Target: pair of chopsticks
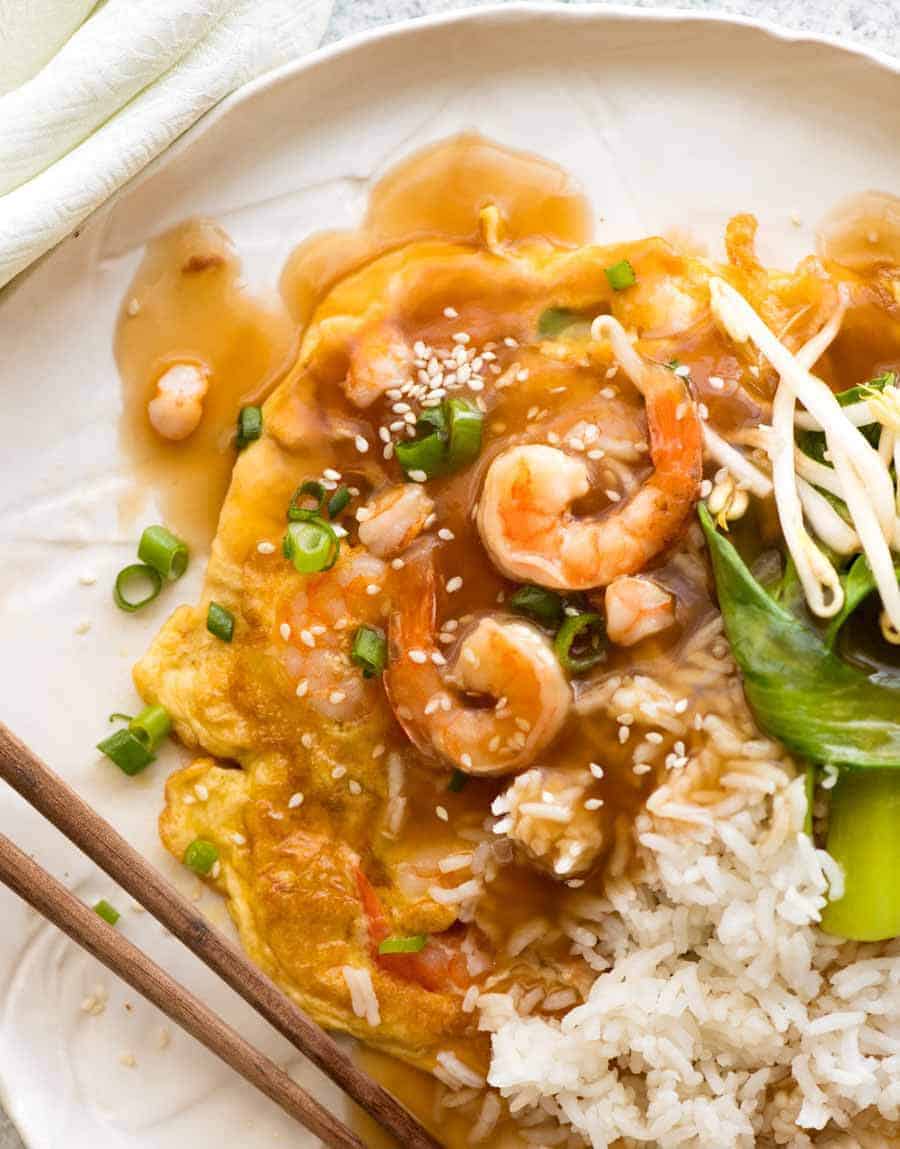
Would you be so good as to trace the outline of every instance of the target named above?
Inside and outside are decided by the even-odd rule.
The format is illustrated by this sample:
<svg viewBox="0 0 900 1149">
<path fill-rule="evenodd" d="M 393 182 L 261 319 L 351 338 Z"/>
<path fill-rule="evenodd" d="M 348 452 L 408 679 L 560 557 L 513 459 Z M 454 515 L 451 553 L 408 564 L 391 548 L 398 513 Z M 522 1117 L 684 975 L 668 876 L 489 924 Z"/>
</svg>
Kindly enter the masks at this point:
<svg viewBox="0 0 900 1149">
<path fill-rule="evenodd" d="M 185 945 L 395 1138 L 401 1149 L 441 1149 L 440 1144 L 386 1090 L 357 1067 L 335 1041 L 299 1009 L 278 987 L 177 892 L 175 888 L 23 743 L 0 722 L 0 776 Z M 0 833 L 0 880 L 30 905 L 330 1147 L 337 1149 L 367 1149 L 363 1141 L 294 1081 L 281 1068 L 242 1038 L 236 1031 Z"/>
</svg>

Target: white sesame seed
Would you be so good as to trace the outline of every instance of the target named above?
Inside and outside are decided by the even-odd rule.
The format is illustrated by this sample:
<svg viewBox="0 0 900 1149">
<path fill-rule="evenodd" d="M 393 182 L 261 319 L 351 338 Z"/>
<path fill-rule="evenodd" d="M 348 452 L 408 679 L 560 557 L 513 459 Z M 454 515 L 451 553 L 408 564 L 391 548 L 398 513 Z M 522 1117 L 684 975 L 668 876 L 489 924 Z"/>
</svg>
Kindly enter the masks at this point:
<svg viewBox="0 0 900 1149">
<path fill-rule="evenodd" d="M 436 650 L 431 653 L 431 660 L 434 665 L 438 666 L 442 666 L 446 665 L 446 658 L 438 651 Z"/>
<path fill-rule="evenodd" d="M 630 728 L 626 726 L 620 726 L 618 730 L 618 737 L 619 743 L 624 745 L 628 741 L 630 734 Z"/>
<path fill-rule="evenodd" d="M 708 378 L 708 382 L 711 388 L 715 390 L 722 390 L 725 386 L 725 381 L 722 377 L 715 375 L 710 375 Z"/>
<path fill-rule="evenodd" d="M 369 444 L 365 437 L 361 435 L 357 435 L 354 441 L 356 449 L 360 453 L 366 453 L 369 449 Z"/>
<path fill-rule="evenodd" d="M 428 655 L 424 651 L 417 649 L 408 650 L 408 657 L 412 662 L 420 665 L 426 663 L 428 660 Z"/>
<path fill-rule="evenodd" d="M 622 497 L 620 493 L 612 489 L 607 489 L 605 493 L 608 499 L 612 502 L 616 503 L 620 501 Z"/>
<path fill-rule="evenodd" d="M 240 846 L 246 845 L 247 841 L 246 837 L 242 834 L 238 832 L 233 832 L 230 836 L 231 840 L 235 845 Z"/>
<path fill-rule="evenodd" d="M 385 748 L 384 744 L 379 743 L 373 748 L 372 753 L 372 758 L 377 759 L 381 757 L 385 752 Z"/>
<path fill-rule="evenodd" d="M 595 762 L 590 762 L 589 768 L 592 775 L 599 780 L 604 777 L 604 770 L 602 766 Z"/>
<path fill-rule="evenodd" d="M 340 480 L 342 476 L 340 472 L 332 468 L 326 468 L 323 472 L 323 477 L 327 480 L 336 482 Z"/>
<path fill-rule="evenodd" d="M 446 582 L 446 591 L 449 593 L 454 593 L 463 587 L 463 579 L 459 576 L 454 576 Z"/>
<path fill-rule="evenodd" d="M 504 345 L 510 348 L 517 348 L 519 345 L 518 341 L 514 338 L 510 336 L 506 336 L 503 341 Z"/>
<path fill-rule="evenodd" d="M 348 783 L 348 787 L 349 791 L 352 795 L 357 796 L 362 793 L 362 786 L 358 781 L 351 779 Z"/>
<path fill-rule="evenodd" d="M 97 580 L 97 575 L 90 572 L 83 572 L 78 579 L 79 583 L 84 586 L 91 586 L 96 584 Z"/>
<path fill-rule="evenodd" d="M 399 557 L 391 560 L 391 564 L 392 569 L 396 570 L 400 570 L 404 568 L 405 564 L 405 560 Z"/>
<path fill-rule="evenodd" d="M 460 755 L 460 761 L 462 766 L 467 769 L 471 769 L 472 765 L 472 760 L 471 755 L 466 752 Z"/>
<path fill-rule="evenodd" d="M 455 537 L 453 531 L 448 528 L 440 528 L 437 533 L 439 538 L 444 541 L 452 541 Z"/>
<path fill-rule="evenodd" d="M 329 702 L 334 705 L 338 705 L 346 699 L 346 692 L 339 690 L 334 690 L 329 695 Z"/>
<path fill-rule="evenodd" d="M 275 545 L 268 541 L 264 540 L 257 543 L 257 552 L 263 555 L 268 555 L 275 552 Z"/>
<path fill-rule="evenodd" d="M 209 790 L 204 784 L 199 783 L 193 788 L 198 799 L 202 802 L 206 802 L 209 797 Z"/>
<path fill-rule="evenodd" d="M 686 365 L 680 365 L 674 369 L 674 374 L 682 378 L 687 378 L 690 374 L 690 367 Z"/>
<path fill-rule="evenodd" d="M 309 628 L 311 632 L 315 636 L 320 636 L 326 633 L 326 627 L 321 624 L 314 624 Z"/>
<path fill-rule="evenodd" d="M 443 309 L 443 314 L 445 318 L 449 319 L 453 319 L 458 318 L 459 312 L 453 306 L 448 306 Z"/>
<path fill-rule="evenodd" d="M 298 698 L 302 698 L 307 694 L 309 687 L 308 680 L 303 679 L 298 682 L 295 693 Z"/>
<path fill-rule="evenodd" d="M 648 731 L 645 736 L 646 740 L 654 744 L 660 744 L 664 741 L 662 733 L 655 731 Z"/>
<path fill-rule="evenodd" d="M 282 622 L 279 628 L 279 632 L 282 639 L 286 642 L 290 640 L 292 631 L 290 624 L 286 622 Z"/>
<path fill-rule="evenodd" d="M 523 383 L 527 381 L 530 375 L 529 369 L 525 368 L 518 371 L 517 372 L 515 377 L 517 382 Z"/>
<path fill-rule="evenodd" d="M 470 343 L 471 336 L 465 332 L 459 332 L 452 335 L 453 342 L 461 346 L 464 346 Z"/>
<path fill-rule="evenodd" d="M 592 798 L 585 801 L 584 806 L 587 811 L 594 811 L 600 809 L 604 804 L 604 799 Z"/>
<path fill-rule="evenodd" d="M 381 588 L 376 584 L 368 584 L 366 587 L 366 594 L 371 597 L 377 595 L 381 592 Z"/>
<path fill-rule="evenodd" d="M 314 648 L 316 645 L 316 641 L 314 636 L 309 629 L 301 629 L 300 636 L 301 642 L 309 648 Z"/>
<path fill-rule="evenodd" d="M 295 792 L 290 798 L 287 805 L 289 809 L 297 809 L 304 801 L 304 794 L 301 792 Z"/>
<path fill-rule="evenodd" d="M 600 396 L 606 399 L 611 399 L 615 397 L 617 393 L 616 389 L 612 387 L 604 387 L 599 391 Z"/>
<path fill-rule="evenodd" d="M 439 805 L 435 807 L 435 813 L 439 819 L 445 822 L 449 822 L 449 816 L 447 810 L 443 806 Z"/>
<path fill-rule="evenodd" d="M 652 769 L 651 765 L 647 763 L 638 763 L 633 766 L 632 771 L 635 775 L 644 775 L 650 772 Z"/>
<path fill-rule="evenodd" d="M 425 483 L 428 477 L 425 471 L 416 469 L 408 472 L 408 477 L 413 481 L 419 483 Z"/>
</svg>

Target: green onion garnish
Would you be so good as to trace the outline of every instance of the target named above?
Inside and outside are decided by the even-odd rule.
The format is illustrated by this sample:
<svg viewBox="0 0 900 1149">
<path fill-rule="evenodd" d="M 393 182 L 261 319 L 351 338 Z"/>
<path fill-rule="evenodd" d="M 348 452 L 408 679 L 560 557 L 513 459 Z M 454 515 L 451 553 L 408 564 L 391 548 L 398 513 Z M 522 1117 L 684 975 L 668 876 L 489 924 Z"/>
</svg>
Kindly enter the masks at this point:
<svg viewBox="0 0 900 1149">
<path fill-rule="evenodd" d="M 139 773 L 154 760 L 154 756 L 142 739 L 128 728 L 122 728 L 97 744 L 97 748 L 117 765 L 126 775 L 133 776 Z"/>
<path fill-rule="evenodd" d="M 291 522 L 283 540 L 283 554 L 289 558 L 298 572 L 306 574 L 318 572 L 330 569 L 336 561 L 340 550 L 340 542 L 333 528 L 326 521 L 318 519 Z"/>
<path fill-rule="evenodd" d="M 446 441 L 441 432 L 434 431 L 423 438 L 411 441 L 396 443 L 395 454 L 406 475 L 424 474 L 428 478 L 436 477 L 444 471 L 446 456 Z"/>
<path fill-rule="evenodd" d="M 326 493 L 322 484 L 316 480 L 305 480 L 295 492 L 288 507 L 287 516 L 290 521 L 303 521 L 320 517 Z M 314 501 L 311 506 L 309 499 Z"/>
<path fill-rule="evenodd" d="M 454 768 L 447 786 L 447 790 L 451 792 L 458 793 L 464 788 L 468 781 L 469 777 L 465 772 L 458 768 Z"/>
<path fill-rule="evenodd" d="M 102 899 L 93 906 L 94 912 L 111 926 L 115 926 L 122 915 L 107 901 Z"/>
<path fill-rule="evenodd" d="M 333 520 L 344 510 L 349 503 L 351 498 L 349 488 L 345 486 L 341 486 L 334 493 L 328 501 L 327 506 L 328 517 Z"/>
<path fill-rule="evenodd" d="M 552 338 L 581 319 L 581 315 L 577 312 L 567 308 L 549 307 L 542 312 L 538 321 L 538 335 L 545 337 Z"/>
<path fill-rule="evenodd" d="M 379 954 L 397 954 L 420 953 L 428 943 L 428 935 L 421 934 L 407 937 L 389 937 L 380 943 L 378 949 Z"/>
<path fill-rule="evenodd" d="M 163 580 L 159 572 L 151 566 L 141 563 L 129 564 L 117 574 L 113 589 L 113 597 L 116 604 L 121 610 L 131 613 L 136 612 L 151 602 L 160 594 Z"/>
<path fill-rule="evenodd" d="M 128 730 L 137 737 L 153 753 L 171 731 L 171 719 L 167 710 L 162 705 L 154 704 L 148 706 L 129 723 Z"/>
<path fill-rule="evenodd" d="M 474 406 L 462 398 L 445 399 L 440 408 L 427 409 L 420 417 L 417 423 L 418 438 L 397 444 L 395 453 L 406 474 L 416 478 L 420 472 L 427 478 L 434 478 L 465 467 L 476 458 L 481 448 L 484 415 Z"/>
<path fill-rule="evenodd" d="M 219 858 L 218 848 L 213 843 L 203 839 L 196 839 L 186 848 L 183 860 L 185 865 L 198 875 L 203 876 L 209 875 Z"/>
<path fill-rule="evenodd" d="M 538 586 L 523 586 L 510 597 L 509 605 L 516 612 L 530 617 L 542 625 L 555 630 L 564 618 L 564 606 L 562 598 L 554 591 Z"/>
<path fill-rule="evenodd" d="M 605 274 L 611 288 L 616 291 L 624 290 L 635 285 L 637 281 L 633 265 L 626 259 L 624 259 L 605 269 Z"/>
<path fill-rule="evenodd" d="M 387 642 L 384 632 L 379 628 L 363 625 L 356 630 L 353 640 L 351 655 L 352 660 L 361 667 L 365 678 L 370 678 L 383 673 L 387 660 Z"/>
<path fill-rule="evenodd" d="M 187 569 L 189 556 L 187 545 L 162 525 L 154 525 L 145 529 L 141 537 L 138 548 L 138 558 L 156 570 L 164 579 L 175 580 L 181 577 Z"/>
<path fill-rule="evenodd" d="M 445 401 L 449 437 L 447 453 L 447 466 L 452 471 L 458 470 L 466 466 L 476 458 L 480 452 L 482 440 L 483 413 L 463 399 L 456 398 Z"/>
<path fill-rule="evenodd" d="M 567 617 L 563 623 L 554 641 L 554 647 L 562 667 L 572 674 L 582 673 L 606 659 L 605 629 L 604 621 L 601 615 L 589 612 Z"/>
<path fill-rule="evenodd" d="M 227 643 L 232 641 L 234 629 L 234 615 L 221 604 L 211 601 L 208 608 L 207 619 L 207 630 L 216 637 Z"/>
<path fill-rule="evenodd" d="M 237 421 L 237 436 L 236 443 L 238 450 L 241 450 L 251 442 L 261 437 L 263 426 L 262 409 L 258 406 L 246 406 L 241 409 Z"/>
</svg>

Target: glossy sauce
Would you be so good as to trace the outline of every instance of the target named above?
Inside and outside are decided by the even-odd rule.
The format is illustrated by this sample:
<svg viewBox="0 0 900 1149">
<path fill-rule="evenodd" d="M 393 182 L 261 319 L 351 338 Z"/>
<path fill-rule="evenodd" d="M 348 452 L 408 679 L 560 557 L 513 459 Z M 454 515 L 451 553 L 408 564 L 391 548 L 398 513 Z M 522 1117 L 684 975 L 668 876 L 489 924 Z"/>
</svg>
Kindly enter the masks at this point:
<svg viewBox="0 0 900 1149">
<path fill-rule="evenodd" d="M 210 538 L 234 463 L 233 426 L 240 405 L 263 398 L 292 365 L 303 329 L 331 288 L 352 272 L 416 239 L 477 243 L 480 211 L 490 203 L 499 208 L 510 244 L 535 235 L 557 246 L 580 246 L 589 239 L 590 215 L 585 199 L 558 167 L 467 134 L 425 150 L 390 171 L 373 190 L 367 216 L 358 230 L 315 235 L 296 248 L 281 276 L 282 305 L 255 301 L 240 287 L 239 266 L 224 234 L 207 222 L 190 223 L 152 244 L 124 303 L 115 344 L 125 396 L 121 433 L 140 484 L 158 491 L 168 524 L 194 541 Z M 466 619 L 504 607 L 513 584 L 499 575 L 473 537 L 471 510 L 485 468 L 510 435 L 544 441 L 549 423 L 559 418 L 561 431 L 596 412 L 597 373 L 587 365 L 544 358 L 535 347 L 507 347 L 503 337 L 532 341 L 535 317 L 485 290 L 474 304 L 462 289 L 456 300 L 451 278 L 423 283 L 399 321 L 406 334 L 445 347 L 454 330 L 470 332 L 473 342 L 496 341 L 502 367 L 517 362 L 524 376 L 517 386 L 488 399 L 483 457 L 467 472 L 428 484 L 440 522 L 456 536 L 439 548 L 439 574 L 463 577 L 460 592 L 439 602 L 440 619 Z M 387 847 L 378 859 L 389 869 L 411 855 L 458 850 L 457 830 L 480 823 L 505 781 L 470 780 L 461 793 L 448 792 L 446 769 L 409 770 L 406 794 L 413 814 L 395 847 Z M 767 414 L 771 380 L 761 379 L 752 392 L 736 383 L 743 371 L 733 349 L 708 320 L 677 342 L 677 352 L 716 425 L 724 429 L 758 424 Z M 631 769 L 631 748 L 621 743 L 609 718 L 593 716 L 572 719 L 553 748 L 554 759 L 581 771 L 592 761 L 604 762 L 606 777 L 592 783 L 587 796 L 603 798 L 606 815 L 633 816 L 654 784 L 654 775 L 636 776 Z M 867 272 L 860 281 L 872 302 L 856 309 L 821 369 L 838 390 L 900 361 L 900 329 L 885 321 L 884 286 Z M 145 406 L 163 369 L 178 359 L 204 363 L 214 379 L 201 428 L 184 444 L 162 444 L 148 423 Z M 515 927 L 540 914 L 553 921 L 561 887 L 523 863 L 505 866 L 484 900 L 496 926 L 497 951 Z M 463 1149 L 474 1116 L 438 1107 L 442 1087 L 429 1077 L 367 1050 L 361 1060 L 438 1133 L 449 1149 Z M 663 555 L 656 564 L 658 577 L 680 593 L 679 626 L 635 652 L 611 651 L 607 666 L 633 670 L 677 657 L 679 643 L 712 608 L 708 587 L 689 586 Z M 339 387 L 347 362 L 339 357 L 311 381 L 318 419 L 332 428 L 354 429 L 375 444 L 386 404 L 360 411 L 348 401 Z M 370 452 L 361 459 L 350 438 L 330 446 L 329 463 L 364 492 L 401 478 L 398 466 Z M 646 421 L 640 399 L 621 376 L 611 383 L 632 435 L 646 438 Z M 638 243 L 632 256 L 639 273 L 662 256 Z M 596 487 L 616 486 L 616 474 L 600 463 L 592 469 Z M 490 1138 L 492 1149 L 521 1144 L 510 1131 L 497 1130 Z M 666 363 L 675 353 L 670 341 L 660 334 L 653 356 Z M 359 1128 L 373 1148 L 387 1144 L 364 1118 Z M 722 392 L 708 382 L 716 375 L 735 381 Z M 459 307 L 452 324 L 442 316 L 446 303 Z M 436 803 L 448 810 L 447 823 L 433 818 Z M 771 520 L 758 533 L 764 541 L 772 532 Z M 634 466 L 638 483 L 650 467 Z M 128 314 L 132 297 L 140 304 L 137 315 Z M 561 938 L 560 963 L 570 945 Z"/>
</svg>

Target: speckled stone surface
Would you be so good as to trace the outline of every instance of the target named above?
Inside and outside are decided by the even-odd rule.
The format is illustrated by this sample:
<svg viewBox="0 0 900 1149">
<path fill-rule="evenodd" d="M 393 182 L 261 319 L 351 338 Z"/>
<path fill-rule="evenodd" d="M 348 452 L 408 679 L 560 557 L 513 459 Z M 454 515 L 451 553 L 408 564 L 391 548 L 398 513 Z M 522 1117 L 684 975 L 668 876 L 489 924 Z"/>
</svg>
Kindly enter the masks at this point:
<svg viewBox="0 0 900 1149">
<path fill-rule="evenodd" d="M 679 7 L 686 10 L 731 13 L 767 20 L 794 30 L 823 34 L 900 56 L 900 0 L 739 0 L 682 0 L 676 5 L 657 0 L 635 0 L 633 6 L 642 8 Z M 326 43 L 381 25 L 466 7 L 458 0 L 336 0 L 334 12 L 326 36 Z M 23 1149 L 21 1140 L 0 1110 L 0 1149 Z M 470 7 L 484 7 L 505 0 L 469 0 Z M 577 5 L 586 0 L 559 0 Z M 601 7 L 605 0 L 593 0 Z"/>
</svg>

